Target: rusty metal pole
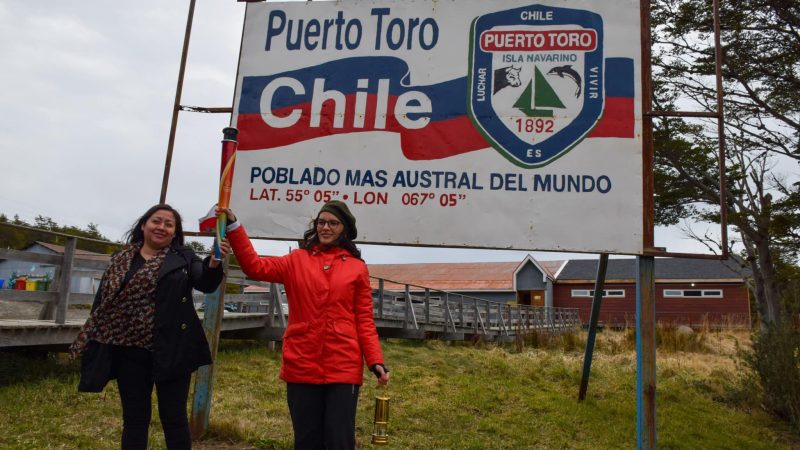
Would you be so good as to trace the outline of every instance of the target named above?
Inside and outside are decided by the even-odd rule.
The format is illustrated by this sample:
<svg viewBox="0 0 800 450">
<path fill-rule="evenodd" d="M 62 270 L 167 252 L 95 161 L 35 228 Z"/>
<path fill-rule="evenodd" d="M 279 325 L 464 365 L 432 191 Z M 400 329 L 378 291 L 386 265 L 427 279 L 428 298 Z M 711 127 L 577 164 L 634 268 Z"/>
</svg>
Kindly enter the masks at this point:
<svg viewBox="0 0 800 450">
<path fill-rule="evenodd" d="M 595 338 L 603 294 L 609 254 L 604 253 L 600 255 L 598 263 L 595 285 L 587 337 L 581 382 L 580 382 L 578 401 L 584 400 L 586 395 L 590 373 L 594 347 L 595 343 Z"/>
<path fill-rule="evenodd" d="M 645 250 L 651 250 L 654 245 L 654 225 L 655 221 L 654 206 L 654 155 L 653 132 L 652 97 L 651 37 L 650 10 L 650 0 L 640 0 L 640 14 L 641 28 L 640 32 L 641 50 L 642 139 L 643 211 L 643 246 Z"/>
<path fill-rule="evenodd" d="M 720 196 L 720 216 L 722 252 L 721 257 L 726 260 L 729 256 L 728 247 L 727 212 L 726 154 L 724 112 L 724 92 L 722 72 L 723 56 L 721 42 L 720 5 L 718 0 L 713 0 L 713 17 L 715 52 L 715 82 L 717 94 L 717 105 L 718 157 Z"/>
<path fill-rule="evenodd" d="M 195 0 L 190 0 L 184 40 L 175 97 L 169 138 L 160 197 L 160 203 L 165 203 L 170 171 L 178 118 L 180 106 L 186 63 L 195 7 Z"/>
<path fill-rule="evenodd" d="M 636 299 L 637 303 L 636 314 L 637 386 L 637 448 L 649 450 L 656 449 L 656 357 L 655 334 L 655 283 L 654 264 L 655 258 L 651 256 L 638 256 L 637 261 L 636 284 Z"/>
<path fill-rule="evenodd" d="M 655 406 L 656 384 L 655 317 L 655 293 L 654 256 L 638 256 L 636 276 L 636 316 L 637 386 L 637 449 L 656 449 L 656 413 Z M 641 47 L 642 119 L 643 203 L 643 251 L 654 250 L 654 157 L 652 107 L 651 29 L 650 12 L 650 0 L 640 0 L 640 18 L 641 24 L 640 37 Z"/>
</svg>

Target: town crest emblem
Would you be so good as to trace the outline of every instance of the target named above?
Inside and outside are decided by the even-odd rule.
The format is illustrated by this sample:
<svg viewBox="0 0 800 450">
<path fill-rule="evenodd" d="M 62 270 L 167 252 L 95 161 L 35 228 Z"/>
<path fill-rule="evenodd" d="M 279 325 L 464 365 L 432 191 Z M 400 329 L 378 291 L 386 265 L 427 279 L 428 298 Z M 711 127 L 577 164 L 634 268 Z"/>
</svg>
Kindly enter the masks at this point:
<svg viewBox="0 0 800 450">
<path fill-rule="evenodd" d="M 470 43 L 468 114 L 477 128 L 493 147 L 518 167 L 532 168 L 544 166 L 565 154 L 586 137 L 601 117 L 604 103 L 603 80 L 603 22 L 599 15 L 588 11 L 535 5 L 482 15 L 474 19 L 471 26 Z"/>
</svg>

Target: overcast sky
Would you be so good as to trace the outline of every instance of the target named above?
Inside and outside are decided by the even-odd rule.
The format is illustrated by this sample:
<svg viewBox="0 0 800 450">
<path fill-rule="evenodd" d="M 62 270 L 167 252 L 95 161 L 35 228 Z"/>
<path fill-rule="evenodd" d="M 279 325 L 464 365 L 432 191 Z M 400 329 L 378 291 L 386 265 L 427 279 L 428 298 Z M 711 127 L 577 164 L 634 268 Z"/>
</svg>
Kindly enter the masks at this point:
<svg viewBox="0 0 800 450">
<path fill-rule="evenodd" d="M 109 239 L 120 239 L 134 219 L 159 200 L 189 0 L 139 0 L 135 2 L 114 2 L 95 0 L 52 0 L 48 1 L 4 0 L 0 5 L 0 101 L 1 119 L 0 213 L 31 221 L 37 215 L 49 216 L 59 224 L 83 226 L 94 222 Z M 232 101 L 245 4 L 230 0 L 199 0 L 196 9 L 181 104 L 226 108 Z M 197 230 L 197 219 L 205 214 L 217 196 L 221 129 L 229 123 L 229 114 L 184 113 L 180 114 L 167 200 L 183 214 L 186 230 Z M 366 261 L 375 263 L 485 261 L 521 261 L 528 252 L 362 246 Z M 286 253 L 287 242 L 261 242 L 256 246 L 261 253 Z M 545 260 L 596 256 L 552 253 L 533 253 L 534 257 Z M 670 233 L 670 251 L 691 251 L 691 244 L 674 240 L 676 233 Z"/>
</svg>

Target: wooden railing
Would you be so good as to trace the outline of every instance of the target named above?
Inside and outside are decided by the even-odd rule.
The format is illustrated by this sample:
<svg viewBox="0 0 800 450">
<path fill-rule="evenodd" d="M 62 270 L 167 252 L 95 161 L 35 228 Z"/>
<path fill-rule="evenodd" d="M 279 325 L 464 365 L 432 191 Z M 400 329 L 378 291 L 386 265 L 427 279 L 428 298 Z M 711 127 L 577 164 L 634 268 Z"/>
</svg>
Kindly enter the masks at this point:
<svg viewBox="0 0 800 450">
<path fill-rule="evenodd" d="M 462 294 L 433 289 L 421 286 L 373 277 L 379 286 L 373 292 L 374 317 L 378 326 L 413 331 L 434 331 L 442 333 L 463 333 L 508 336 L 531 330 L 543 330 L 558 332 L 578 329 L 581 325 L 578 309 L 535 307 L 492 301 Z M 85 239 L 53 232 L 38 231 L 66 237 L 64 255 L 52 255 L 16 250 L 0 249 L 0 259 L 54 265 L 55 273 L 48 291 L 31 291 L 8 289 L 0 289 L 0 300 L 39 303 L 43 305 L 39 319 L 65 324 L 68 305 L 89 305 L 93 302 L 94 294 L 70 292 L 70 283 L 76 269 L 81 269 L 81 275 L 100 278 L 108 265 L 107 261 L 76 257 L 77 239 Z M 230 312 L 251 313 L 266 313 L 266 328 L 285 328 L 289 311 L 283 287 L 277 284 L 249 280 L 238 267 L 229 267 L 226 282 L 240 285 L 269 287 L 269 292 L 249 294 L 225 294 L 224 298 Z M 384 289 L 387 283 L 403 286 L 403 289 Z"/>
<path fill-rule="evenodd" d="M 6 249 L 0 249 L 0 259 L 7 260 L 12 260 L 51 265 L 55 266 L 55 273 L 47 291 L 32 291 L 8 289 L 0 289 L 0 300 L 11 301 L 34 302 L 44 305 L 38 319 L 45 320 L 53 320 L 58 324 L 65 324 L 67 305 L 72 304 L 81 304 L 90 305 L 93 301 L 95 295 L 86 293 L 70 293 L 70 285 L 73 274 L 76 268 L 89 269 L 80 273 L 90 276 L 94 274 L 99 278 L 108 265 L 108 262 L 76 257 L 75 252 L 77 241 L 77 237 L 67 237 L 64 255 L 53 255 Z"/>
<path fill-rule="evenodd" d="M 373 277 L 378 283 L 378 288 L 373 290 L 374 306 L 374 318 L 379 321 L 386 320 L 401 321 L 406 329 L 427 329 L 439 327 L 443 333 L 471 332 L 475 334 L 498 334 L 508 336 L 534 330 L 546 330 L 552 332 L 570 331 L 578 329 L 581 325 L 577 308 L 538 307 L 493 301 L 463 294 L 434 289 L 416 285 Z M 405 286 L 402 290 L 384 288 L 387 283 Z"/>
<path fill-rule="evenodd" d="M 374 317 L 379 327 L 393 327 L 406 330 L 437 331 L 443 333 L 456 333 L 487 334 L 510 336 L 523 332 L 538 330 L 558 333 L 577 330 L 581 325 L 577 308 L 536 307 L 492 301 L 463 294 L 444 291 L 375 277 L 370 277 L 379 284 L 373 291 L 373 305 Z M 254 294 L 225 295 L 225 305 L 235 305 L 236 312 L 254 312 L 267 313 L 267 327 L 284 328 L 289 311 L 285 294 L 281 285 L 273 283 L 258 283 L 262 286 L 269 286 L 269 292 Z M 239 279 L 241 284 L 257 283 L 249 280 L 237 269 L 230 269 L 228 281 Z M 388 283 L 405 286 L 400 290 L 383 288 Z"/>
</svg>

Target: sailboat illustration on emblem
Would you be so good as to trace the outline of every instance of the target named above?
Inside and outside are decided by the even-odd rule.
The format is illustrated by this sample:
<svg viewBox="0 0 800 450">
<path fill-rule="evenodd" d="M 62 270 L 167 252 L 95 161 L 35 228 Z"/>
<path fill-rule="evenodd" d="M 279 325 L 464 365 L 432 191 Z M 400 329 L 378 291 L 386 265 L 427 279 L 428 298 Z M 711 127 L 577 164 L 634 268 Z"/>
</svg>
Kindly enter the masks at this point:
<svg viewBox="0 0 800 450">
<path fill-rule="evenodd" d="M 539 69 L 540 68 L 536 67 L 534 77 L 528 84 L 524 91 L 516 101 L 513 106 L 522 112 L 528 117 L 554 117 L 554 109 L 564 109 L 565 106 Z"/>
<path fill-rule="evenodd" d="M 536 168 L 546 166 L 574 148 L 587 137 L 602 116 L 604 103 L 603 17 L 592 11 L 535 4 L 484 14 L 473 19 L 470 31 L 470 42 L 467 115 L 486 142 L 512 163 L 522 168 Z M 582 40 L 575 45 L 560 41 L 554 36 L 572 36 Z M 584 94 L 591 88 L 591 95 Z"/>
</svg>

